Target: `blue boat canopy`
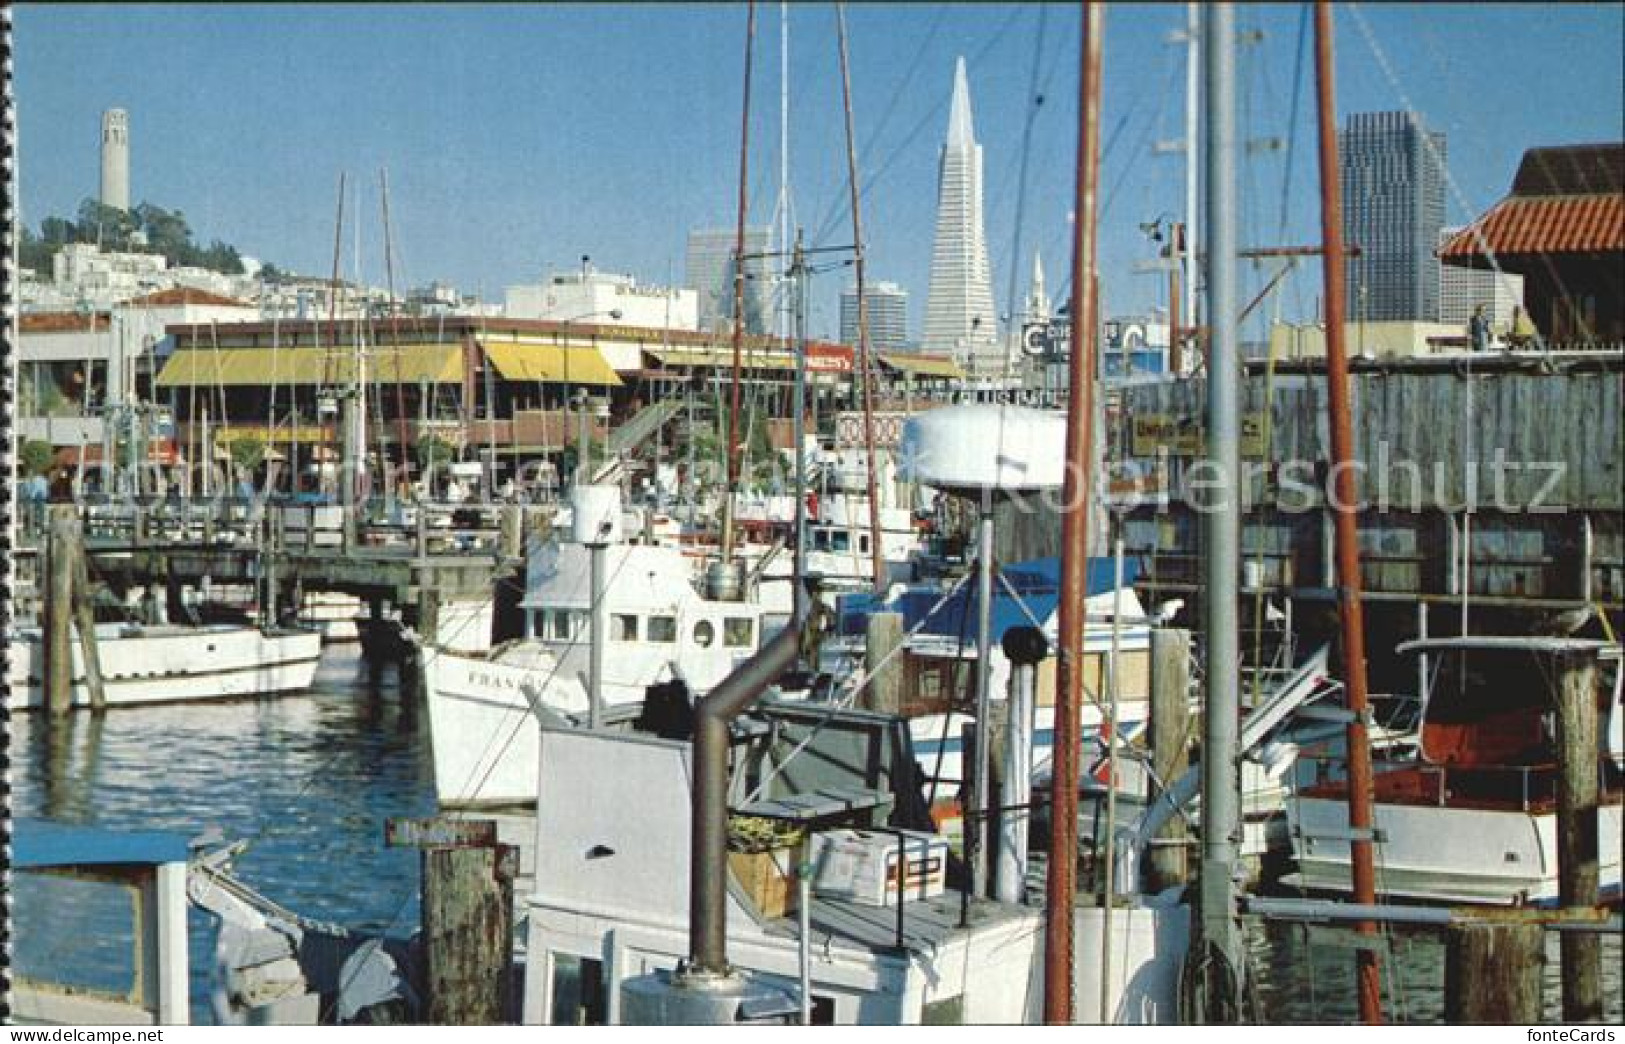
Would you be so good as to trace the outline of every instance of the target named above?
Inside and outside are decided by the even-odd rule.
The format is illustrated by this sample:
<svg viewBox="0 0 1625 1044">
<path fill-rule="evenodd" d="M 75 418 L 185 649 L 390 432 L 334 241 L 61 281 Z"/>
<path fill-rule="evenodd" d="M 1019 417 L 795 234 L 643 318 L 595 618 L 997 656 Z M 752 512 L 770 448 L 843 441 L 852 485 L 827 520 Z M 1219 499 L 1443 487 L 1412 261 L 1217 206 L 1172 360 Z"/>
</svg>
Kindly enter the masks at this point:
<svg viewBox="0 0 1625 1044">
<path fill-rule="evenodd" d="M 116 832 L 102 828 L 67 824 L 38 819 L 18 819 L 13 822 L 12 865 L 17 870 L 59 869 L 77 866 L 152 865 L 185 861 L 189 854 L 188 839 L 183 835 L 164 832 Z"/>
<path fill-rule="evenodd" d="M 974 584 L 968 582 L 934 613 L 930 612 L 942 597 L 942 589 L 912 585 L 890 601 L 868 594 L 845 595 L 839 600 L 840 633 L 845 636 L 863 636 L 867 617 L 877 611 L 902 612 L 905 632 L 911 632 L 924 621 L 918 634 L 961 641 L 967 651 L 975 648 L 978 599 Z M 1050 557 L 1002 566 L 1000 572 L 1009 587 L 995 581 L 990 631 L 995 642 L 1011 627 L 1045 625 L 1059 608 L 1060 558 Z M 1090 597 L 1111 591 L 1115 581 L 1115 561 L 1108 557 L 1090 558 L 1086 574 L 1087 593 Z M 1142 572 L 1137 558 L 1123 559 L 1124 585 L 1131 586 Z M 1019 594 L 1020 603 L 1010 594 L 1010 588 Z"/>
</svg>

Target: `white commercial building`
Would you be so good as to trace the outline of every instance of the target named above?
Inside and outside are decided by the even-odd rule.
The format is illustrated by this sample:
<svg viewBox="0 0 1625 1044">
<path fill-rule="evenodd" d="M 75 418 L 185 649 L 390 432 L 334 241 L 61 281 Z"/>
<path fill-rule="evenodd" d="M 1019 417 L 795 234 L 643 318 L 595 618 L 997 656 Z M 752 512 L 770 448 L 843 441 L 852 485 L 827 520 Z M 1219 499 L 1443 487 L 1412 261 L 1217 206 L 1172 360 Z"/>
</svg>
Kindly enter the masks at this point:
<svg viewBox="0 0 1625 1044">
<path fill-rule="evenodd" d="M 1440 283 L 1439 296 L 1439 319 L 1441 323 L 1465 325 L 1478 305 L 1486 305 L 1492 326 L 1503 329 L 1511 326 L 1514 309 L 1523 307 L 1524 276 L 1517 274 L 1444 264 L 1439 266 Z M 1441 230 L 1438 243 L 1440 248 L 1462 230 L 1448 227 Z"/>
<path fill-rule="evenodd" d="M 908 343 L 908 293 L 895 283 L 888 282 L 865 283 L 865 296 L 870 347 L 877 352 L 890 352 L 903 349 Z M 850 286 L 842 290 L 840 297 L 840 341 L 855 347 L 858 343 L 858 298 L 856 286 Z"/>
<path fill-rule="evenodd" d="M 512 286 L 506 289 L 504 314 L 510 318 L 542 319 L 600 325 L 622 325 L 657 329 L 698 330 L 697 296 L 694 290 L 638 285 L 632 276 L 595 271 L 588 263 L 578 272 L 549 274 L 540 284 Z"/>
</svg>

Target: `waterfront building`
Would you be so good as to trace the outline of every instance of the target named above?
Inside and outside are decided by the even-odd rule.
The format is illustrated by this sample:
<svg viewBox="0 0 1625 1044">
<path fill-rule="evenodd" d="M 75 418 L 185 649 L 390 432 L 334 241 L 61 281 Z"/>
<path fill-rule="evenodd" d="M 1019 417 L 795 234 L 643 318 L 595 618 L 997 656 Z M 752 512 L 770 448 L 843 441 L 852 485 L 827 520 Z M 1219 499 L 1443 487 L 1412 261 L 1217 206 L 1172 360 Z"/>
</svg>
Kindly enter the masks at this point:
<svg viewBox="0 0 1625 1044">
<path fill-rule="evenodd" d="M 974 375 L 996 375 L 1004 373 L 1010 356 L 998 335 L 983 218 L 983 148 L 976 142 L 964 59 L 957 61 L 946 139 L 940 157 L 937 219 L 922 344 L 927 351 L 950 355 Z"/>
<path fill-rule="evenodd" d="M 697 321 L 700 329 L 713 332 L 727 330 L 734 313 L 734 255 L 738 240 L 736 228 L 693 229 L 688 236 L 685 266 L 686 286 L 696 294 Z M 760 334 L 769 333 L 771 284 L 769 259 L 759 256 L 769 250 L 770 230 L 765 227 L 746 227 L 744 241 L 744 319 L 746 332 Z"/>
<path fill-rule="evenodd" d="M 1549 345 L 1615 343 L 1625 341 L 1625 192 L 1625 143 L 1530 148 L 1522 157 L 1508 196 L 1445 244 L 1439 254 L 1445 264 L 1522 275 L 1529 319 Z"/>
<path fill-rule="evenodd" d="M 1439 318 L 1440 264 L 1435 254 L 1443 222 L 1447 153 L 1444 133 L 1427 130 L 1419 116 L 1409 112 L 1352 113 L 1337 137 L 1342 181 L 1343 231 L 1346 242 L 1360 251 L 1347 262 L 1346 287 L 1349 318 L 1368 322 L 1392 320 L 1435 321 Z"/>
<path fill-rule="evenodd" d="M 877 352 L 889 352 L 901 350 L 908 344 L 908 292 L 895 283 L 882 281 L 864 284 L 870 348 Z M 856 346 L 859 340 L 857 287 L 853 285 L 842 290 L 840 297 L 840 342 Z"/>
</svg>

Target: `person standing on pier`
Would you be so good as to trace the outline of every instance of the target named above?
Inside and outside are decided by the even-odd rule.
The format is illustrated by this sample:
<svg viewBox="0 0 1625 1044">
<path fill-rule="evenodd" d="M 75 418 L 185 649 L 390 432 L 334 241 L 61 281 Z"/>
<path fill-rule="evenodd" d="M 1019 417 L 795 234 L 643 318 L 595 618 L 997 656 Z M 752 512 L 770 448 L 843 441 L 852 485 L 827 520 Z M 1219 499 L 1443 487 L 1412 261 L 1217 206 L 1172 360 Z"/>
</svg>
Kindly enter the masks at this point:
<svg viewBox="0 0 1625 1044">
<path fill-rule="evenodd" d="M 1472 351 L 1476 353 L 1486 352 L 1490 350 L 1491 331 L 1485 305 L 1481 304 L 1476 306 L 1468 322 L 1468 333 Z"/>
</svg>

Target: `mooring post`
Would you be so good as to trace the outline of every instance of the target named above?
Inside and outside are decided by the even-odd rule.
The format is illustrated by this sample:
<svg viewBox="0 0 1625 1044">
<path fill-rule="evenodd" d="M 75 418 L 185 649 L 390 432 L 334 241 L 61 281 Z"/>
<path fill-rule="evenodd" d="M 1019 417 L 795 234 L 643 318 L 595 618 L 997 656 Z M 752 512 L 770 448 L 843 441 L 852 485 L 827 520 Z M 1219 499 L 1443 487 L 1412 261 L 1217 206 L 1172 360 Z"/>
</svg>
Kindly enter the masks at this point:
<svg viewBox="0 0 1625 1044">
<path fill-rule="evenodd" d="M 1544 929 L 1539 923 L 1523 921 L 1470 921 L 1451 924 L 1446 931 L 1445 1022 L 1452 1024 L 1539 1024 L 1542 1012 L 1542 980 L 1545 962 Z"/>
<path fill-rule="evenodd" d="M 438 817 L 422 820 L 387 820 L 385 841 L 389 846 L 422 848 L 421 906 L 425 1000 L 424 1023 L 440 1025 L 497 1025 L 510 1021 L 513 929 L 512 892 L 518 865 L 518 847 L 499 843 L 494 820 L 460 820 Z"/>
<path fill-rule="evenodd" d="M 73 547 L 78 521 L 73 504 L 54 504 L 49 507 L 46 560 L 47 578 L 44 610 L 45 632 L 43 684 L 46 709 L 51 716 L 65 714 L 72 705 L 72 603 L 74 570 Z"/>
<path fill-rule="evenodd" d="M 1185 773 L 1189 766 L 1190 720 L 1189 707 L 1189 631 L 1173 628 L 1156 628 L 1150 633 L 1151 679 L 1150 722 L 1153 769 L 1157 782 L 1150 785 L 1149 799 L 1159 798 L 1166 787 Z M 1146 867 L 1146 888 L 1153 894 L 1168 888 L 1186 884 L 1189 880 L 1186 824 L 1179 815 L 1170 816 L 1152 842 Z"/>
<path fill-rule="evenodd" d="M 1557 810 L 1559 902 L 1564 909 L 1596 907 L 1599 897 L 1599 753 L 1595 650 L 1558 653 L 1557 658 L 1557 739 L 1559 755 L 1558 806 Z M 1562 1014 L 1565 1022 L 1593 1022 L 1602 1018 L 1601 936 L 1588 932 L 1564 932 L 1561 939 Z"/>
<path fill-rule="evenodd" d="M 902 712 L 904 694 L 904 671 L 903 654 L 898 650 L 904 640 L 904 616 L 899 612 L 877 612 L 868 616 L 865 647 L 865 670 L 872 676 L 859 702 L 867 709 L 888 714 L 898 714 Z"/>
<path fill-rule="evenodd" d="M 105 680 L 102 673 L 92 600 L 87 556 L 79 528 L 76 522 L 71 556 L 74 570 L 73 612 L 82 657 L 89 704 L 93 712 L 100 713 L 106 710 Z"/>
</svg>

